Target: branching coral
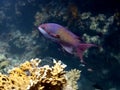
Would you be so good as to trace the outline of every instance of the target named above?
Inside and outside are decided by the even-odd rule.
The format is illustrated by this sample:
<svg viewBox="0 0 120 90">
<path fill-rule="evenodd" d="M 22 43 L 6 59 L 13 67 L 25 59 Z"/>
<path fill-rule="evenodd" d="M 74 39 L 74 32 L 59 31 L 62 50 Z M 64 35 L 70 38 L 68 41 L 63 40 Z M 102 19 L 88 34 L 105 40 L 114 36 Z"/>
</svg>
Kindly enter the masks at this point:
<svg viewBox="0 0 120 90">
<path fill-rule="evenodd" d="M 78 89 L 73 89 L 73 84 L 71 84 L 69 80 L 68 82 L 69 78 L 70 80 L 74 80 L 75 83 L 77 81 L 80 73 L 78 73 L 79 71 L 74 70 L 70 72 L 67 74 L 65 74 L 64 68 L 67 66 L 63 64 L 62 65 L 61 61 L 59 61 L 53 60 L 54 66 L 52 67 L 48 66 L 50 65 L 45 65 L 41 67 L 39 67 L 39 62 L 40 64 L 41 60 L 36 58 L 37 59 L 33 59 L 29 62 L 30 61 L 27 61 L 19 66 L 20 67 L 16 67 L 9 71 L 7 75 L 0 74 L 0 90 L 63 90 L 63 88 L 65 88 L 71 85 L 71 90 L 76 90 Z M 75 77 L 73 78 L 75 79 L 70 79 L 71 76 L 65 76 L 69 74 L 73 75 L 73 74 L 70 73 L 76 73 L 71 77 Z M 66 88 L 65 90 L 67 90 Z M 76 83 L 75 84 L 76 86 Z"/>
<path fill-rule="evenodd" d="M 67 79 L 68 79 L 67 82 L 68 86 L 65 88 L 68 88 L 69 86 L 69 90 L 77 90 L 78 88 L 77 82 L 75 82 L 79 79 L 80 75 L 80 71 L 75 69 L 72 70 L 66 73 Z M 73 88 L 74 89 L 70 89 L 70 86 Z M 68 90 L 68 89 L 64 89 L 67 90 Z"/>
</svg>

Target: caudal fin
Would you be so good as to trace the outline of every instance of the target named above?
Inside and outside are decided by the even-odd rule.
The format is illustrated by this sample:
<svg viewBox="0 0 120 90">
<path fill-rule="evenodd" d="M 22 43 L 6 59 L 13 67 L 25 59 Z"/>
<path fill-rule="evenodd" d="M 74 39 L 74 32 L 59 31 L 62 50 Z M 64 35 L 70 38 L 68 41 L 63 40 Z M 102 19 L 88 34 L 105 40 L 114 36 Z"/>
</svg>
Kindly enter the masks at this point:
<svg viewBox="0 0 120 90">
<path fill-rule="evenodd" d="M 85 50 L 91 47 L 97 46 L 93 44 L 86 44 L 82 43 L 84 44 L 79 44 L 79 47 L 78 45 L 76 52 L 77 50 L 77 55 L 81 60 L 82 64 L 84 62 L 83 59 L 83 55 Z"/>
</svg>

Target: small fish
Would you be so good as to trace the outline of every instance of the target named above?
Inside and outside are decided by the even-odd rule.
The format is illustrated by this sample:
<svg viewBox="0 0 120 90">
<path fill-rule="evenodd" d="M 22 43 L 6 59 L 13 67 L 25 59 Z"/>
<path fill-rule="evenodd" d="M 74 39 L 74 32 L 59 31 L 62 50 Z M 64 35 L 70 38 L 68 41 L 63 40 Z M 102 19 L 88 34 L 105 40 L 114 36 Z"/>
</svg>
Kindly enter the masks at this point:
<svg viewBox="0 0 120 90">
<path fill-rule="evenodd" d="M 83 61 L 84 63 L 83 58 L 83 54 L 85 50 L 91 47 L 95 46 L 97 45 L 91 44 L 82 43 L 79 37 L 73 33 L 69 31 L 69 30 L 62 26 L 58 24 L 52 23 L 47 23 L 39 25 L 38 30 L 39 28 L 39 30 L 44 36 L 45 37 L 51 39 L 51 40 L 60 44 L 64 50 L 71 54 L 73 54 L 79 57 L 82 63 Z"/>
</svg>

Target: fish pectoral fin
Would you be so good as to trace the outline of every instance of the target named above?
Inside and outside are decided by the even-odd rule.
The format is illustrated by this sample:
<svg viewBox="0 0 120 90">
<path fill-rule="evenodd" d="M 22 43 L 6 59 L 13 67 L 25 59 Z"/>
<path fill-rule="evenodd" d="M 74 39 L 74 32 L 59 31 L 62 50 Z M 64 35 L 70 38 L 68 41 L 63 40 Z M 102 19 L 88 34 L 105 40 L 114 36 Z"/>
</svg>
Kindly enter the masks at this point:
<svg viewBox="0 0 120 90">
<path fill-rule="evenodd" d="M 47 33 L 48 34 L 52 37 L 56 38 L 60 38 L 61 37 L 57 34 L 52 33 L 47 30 L 45 30 Z"/>
<path fill-rule="evenodd" d="M 49 33 L 49 35 L 55 38 L 59 38 L 61 37 L 57 34 L 55 34 Z"/>
</svg>

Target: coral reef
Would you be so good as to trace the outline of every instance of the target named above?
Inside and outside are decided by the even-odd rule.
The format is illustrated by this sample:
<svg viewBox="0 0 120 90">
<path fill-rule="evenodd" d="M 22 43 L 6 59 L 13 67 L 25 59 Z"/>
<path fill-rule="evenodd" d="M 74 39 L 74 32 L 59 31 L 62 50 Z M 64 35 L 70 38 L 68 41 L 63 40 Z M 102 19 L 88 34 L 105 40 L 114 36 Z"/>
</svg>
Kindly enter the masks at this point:
<svg viewBox="0 0 120 90">
<path fill-rule="evenodd" d="M 78 90 L 78 86 L 76 81 L 79 79 L 80 75 L 80 72 L 82 72 L 76 69 L 72 69 L 71 71 L 67 71 L 66 73 L 67 79 L 68 83 L 67 81 L 68 85 L 70 85 L 73 89 L 74 90 Z M 67 88 L 67 90 L 68 90 L 68 89 Z M 70 89 L 69 88 L 69 90 L 70 90 Z"/>
<path fill-rule="evenodd" d="M 15 30 L 11 30 L 9 33 L 5 34 L 6 33 L 1 34 L 0 41 L 1 39 L 0 44 L 0 53 L 3 54 L 7 55 L 7 57 L 11 57 L 11 58 L 15 57 L 13 58 L 17 59 L 21 60 L 20 59 L 24 60 L 22 59 L 28 59 L 26 58 L 30 59 L 34 57 L 37 57 L 35 56 L 39 53 L 38 49 L 40 48 L 40 45 L 38 45 L 35 39 L 38 37 L 38 33 L 35 31 L 37 30 L 35 30 L 28 34 L 23 33 L 18 30 L 14 31 Z M 4 40 L 3 37 L 6 37 Z M 13 54 L 15 55 L 10 55 Z M 20 55 L 17 55 L 18 54 Z"/>
<path fill-rule="evenodd" d="M 0 54 L 0 72 L 1 72 L 5 71 L 6 67 L 9 67 L 7 66 L 11 63 L 10 62 L 7 57 L 3 54 Z"/>
<path fill-rule="evenodd" d="M 79 79 L 80 75 L 80 71 L 78 70 L 72 70 L 68 72 L 65 72 L 64 70 L 66 66 L 64 63 L 63 65 L 61 61 L 55 61 L 57 60 L 53 59 L 54 66 L 50 67 L 49 65 L 45 65 L 40 67 L 39 64 L 41 61 L 41 60 L 37 58 L 35 59 L 30 60 L 32 61 L 27 61 L 19 66 L 20 67 L 15 67 L 11 70 L 8 71 L 8 75 L 2 74 L 0 72 L 0 90 L 31 90 L 77 90 L 77 80 Z"/>
<path fill-rule="evenodd" d="M 41 58 L 52 57 L 54 58 L 62 58 L 63 62 L 72 63 L 66 60 L 67 55 L 69 58 L 69 55 L 63 54 L 61 49 L 62 56 L 58 57 L 61 56 L 59 54 L 55 52 L 51 53 L 52 50 L 53 52 L 53 48 L 48 48 L 49 44 L 49 41 L 46 43 L 44 38 L 41 36 L 39 34 L 35 29 L 37 28 L 39 24 L 43 23 L 50 22 L 58 23 L 66 27 L 74 33 L 81 37 L 82 37 L 83 41 L 96 44 L 101 47 L 99 48 L 102 50 L 97 50 L 93 48 L 88 50 L 84 55 L 84 58 L 88 65 L 93 67 L 93 72 L 85 75 L 89 80 L 98 82 L 102 82 L 102 87 L 108 87 L 107 89 L 115 87 L 115 88 L 120 86 L 120 85 L 116 85 L 117 78 L 119 78 L 119 69 L 118 71 L 120 64 L 120 51 L 119 53 L 120 47 L 120 37 L 119 33 L 120 23 L 120 14 L 119 10 L 114 9 L 116 10 L 114 12 L 110 7 L 108 11 L 101 10 L 97 12 L 93 10 L 98 8 L 96 8 L 97 5 L 103 7 L 103 9 L 107 9 L 102 6 L 103 4 L 96 5 L 96 2 L 92 2 L 89 0 L 67 0 L 69 1 L 61 0 L 13 0 L 13 3 L 9 0 L 1 0 L 0 3 L 0 72 L 5 73 L 10 69 L 22 63 L 26 60 L 37 57 Z M 51 65 L 52 61 L 48 60 L 49 59 L 44 60 L 42 59 L 41 65 L 43 62 L 44 66 L 46 63 Z M 65 90 L 73 90 L 73 88 L 69 86 L 71 85 L 66 85 Z M 69 65 L 70 70 L 72 68 L 76 68 L 79 63 L 77 63 L 76 67 L 74 66 Z M 116 78 L 115 82 L 110 79 L 108 80 L 109 76 L 111 76 L 111 78 Z M 88 11 L 88 9 L 90 5 L 95 8 L 91 10 L 89 9 Z M 106 70 L 110 72 L 108 73 L 102 74 L 102 70 L 106 72 Z M 85 85 L 84 82 L 82 87 L 86 87 L 86 83 Z M 92 49 L 91 53 L 88 51 Z M 105 5 L 106 7 L 108 3 L 106 3 Z M 89 89 L 89 85 L 87 83 L 88 87 Z M 7 75 L 4 77 L 8 77 Z M 87 82 L 87 80 L 84 81 Z M 75 1 L 80 1 L 78 2 Z M 57 49 L 59 48 L 58 46 Z M 107 78 L 108 82 L 106 79 Z M 103 80 L 101 81 L 98 80 Z M 38 36 L 39 35 L 39 39 Z"/>
</svg>

